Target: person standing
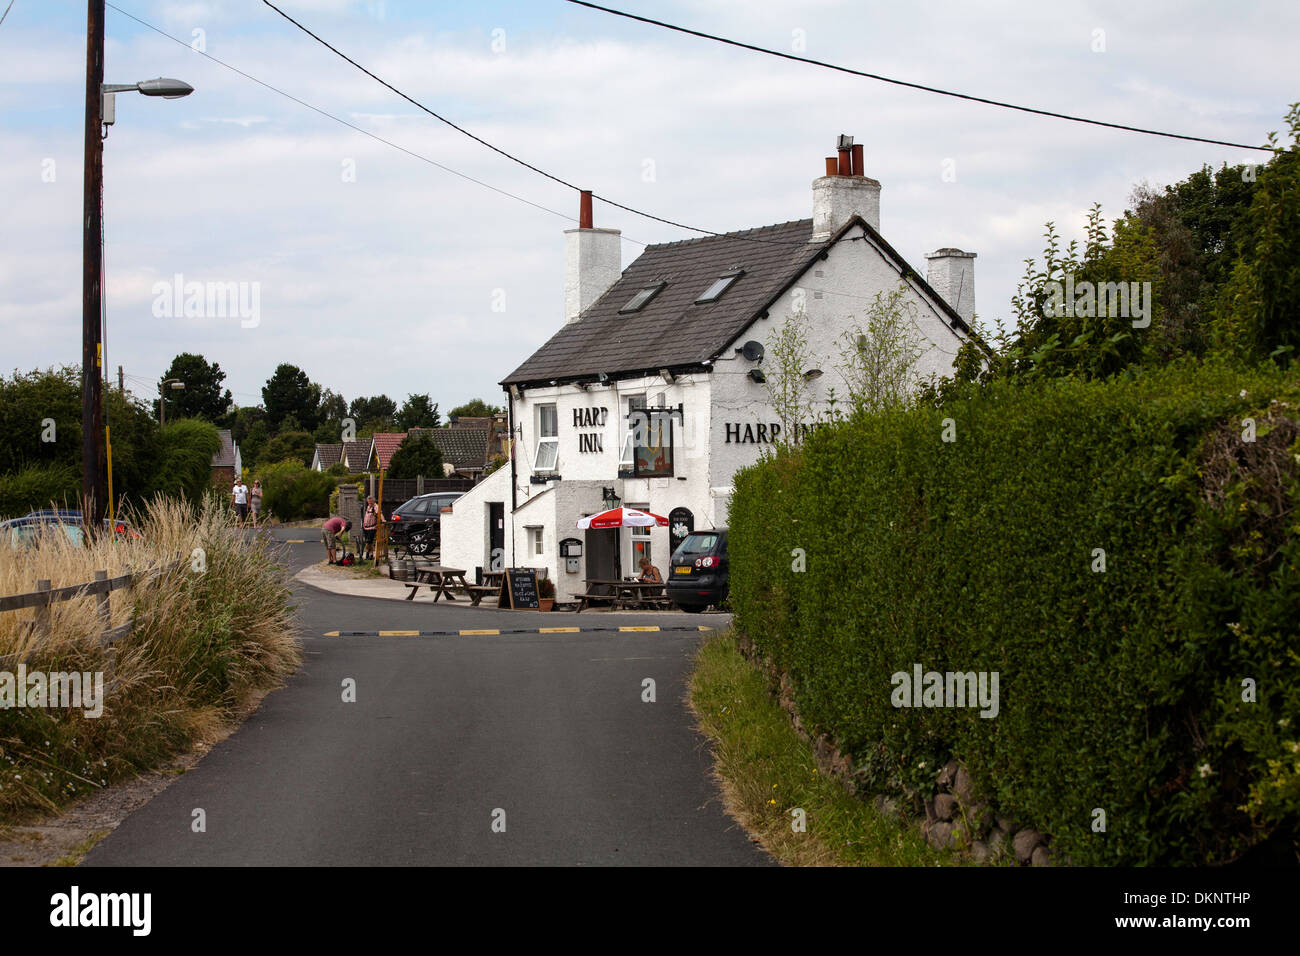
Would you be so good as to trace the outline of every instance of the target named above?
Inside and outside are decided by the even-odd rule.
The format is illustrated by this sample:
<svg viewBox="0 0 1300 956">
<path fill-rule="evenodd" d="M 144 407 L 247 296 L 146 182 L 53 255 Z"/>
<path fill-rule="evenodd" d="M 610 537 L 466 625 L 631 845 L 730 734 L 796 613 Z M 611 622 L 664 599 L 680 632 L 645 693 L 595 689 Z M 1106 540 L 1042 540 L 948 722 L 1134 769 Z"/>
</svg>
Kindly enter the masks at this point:
<svg viewBox="0 0 1300 956">
<path fill-rule="evenodd" d="M 245 521 L 248 511 L 248 500 L 249 488 L 243 483 L 242 476 L 236 476 L 235 482 L 232 488 L 232 498 L 237 521 L 241 524 Z"/>
<path fill-rule="evenodd" d="M 374 495 L 366 498 L 366 507 L 363 519 L 363 531 L 364 539 L 362 560 L 374 560 L 374 546 L 378 526 L 383 520 Z"/>
<path fill-rule="evenodd" d="M 256 479 L 249 493 L 249 503 L 252 516 L 253 525 L 257 527 L 262 507 L 262 500 L 263 494 L 260 479 Z"/>
<path fill-rule="evenodd" d="M 332 516 L 322 524 L 322 541 L 327 551 L 328 563 L 332 565 L 338 563 L 337 556 L 337 536 L 351 528 L 351 521 L 338 516 Z"/>
</svg>

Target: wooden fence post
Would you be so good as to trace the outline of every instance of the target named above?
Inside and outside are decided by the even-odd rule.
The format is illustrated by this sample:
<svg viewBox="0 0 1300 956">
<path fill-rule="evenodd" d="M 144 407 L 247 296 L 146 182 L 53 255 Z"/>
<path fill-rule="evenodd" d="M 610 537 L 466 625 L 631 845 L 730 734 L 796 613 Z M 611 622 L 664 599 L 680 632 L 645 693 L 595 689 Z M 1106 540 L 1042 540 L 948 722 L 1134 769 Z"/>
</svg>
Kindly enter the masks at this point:
<svg viewBox="0 0 1300 956">
<path fill-rule="evenodd" d="M 51 606 L 48 601 L 36 607 L 35 628 L 38 637 L 48 637 L 51 629 Z M 41 592 L 51 591 L 51 581 L 47 579 L 39 579 L 36 584 L 36 591 Z"/>
<path fill-rule="evenodd" d="M 108 630 L 111 622 L 111 613 L 110 594 L 105 591 L 96 596 L 97 608 L 103 630 Z M 108 581 L 108 570 L 95 570 L 93 579 L 97 582 Z"/>
</svg>

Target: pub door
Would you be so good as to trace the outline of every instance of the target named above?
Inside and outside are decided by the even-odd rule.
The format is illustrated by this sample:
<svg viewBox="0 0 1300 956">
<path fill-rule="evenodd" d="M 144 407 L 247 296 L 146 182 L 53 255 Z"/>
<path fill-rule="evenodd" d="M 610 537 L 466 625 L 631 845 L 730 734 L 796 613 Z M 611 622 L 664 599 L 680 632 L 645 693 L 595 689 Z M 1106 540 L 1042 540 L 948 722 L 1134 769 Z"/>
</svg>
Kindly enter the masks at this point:
<svg viewBox="0 0 1300 956">
<path fill-rule="evenodd" d="M 586 575 L 590 579 L 607 579 L 616 580 L 621 578 L 620 549 L 619 529 L 604 529 L 600 530 L 586 530 L 585 535 Z M 607 591 L 609 588 L 600 587 L 599 591 Z"/>
</svg>

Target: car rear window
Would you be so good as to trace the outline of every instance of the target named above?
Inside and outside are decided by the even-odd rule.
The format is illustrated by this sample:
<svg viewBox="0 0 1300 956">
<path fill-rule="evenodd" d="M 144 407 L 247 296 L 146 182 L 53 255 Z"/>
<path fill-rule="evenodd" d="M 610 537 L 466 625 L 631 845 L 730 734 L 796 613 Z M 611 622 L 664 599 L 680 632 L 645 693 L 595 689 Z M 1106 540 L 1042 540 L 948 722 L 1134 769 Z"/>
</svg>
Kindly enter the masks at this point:
<svg viewBox="0 0 1300 956">
<path fill-rule="evenodd" d="M 694 533 L 689 535 L 679 548 L 680 552 L 684 554 L 702 554 L 711 553 L 716 550 L 720 536 L 716 534 L 706 534 Z"/>
</svg>

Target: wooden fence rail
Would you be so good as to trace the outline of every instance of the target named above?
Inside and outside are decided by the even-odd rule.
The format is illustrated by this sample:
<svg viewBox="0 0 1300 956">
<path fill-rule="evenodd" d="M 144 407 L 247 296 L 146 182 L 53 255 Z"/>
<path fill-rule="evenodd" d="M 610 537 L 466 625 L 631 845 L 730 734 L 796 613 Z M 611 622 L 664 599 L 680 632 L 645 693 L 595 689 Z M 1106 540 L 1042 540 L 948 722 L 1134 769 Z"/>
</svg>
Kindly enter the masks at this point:
<svg viewBox="0 0 1300 956">
<path fill-rule="evenodd" d="M 128 635 L 134 627 L 134 618 L 115 628 L 109 628 L 111 617 L 110 592 L 125 588 L 134 588 L 153 578 L 173 571 L 185 561 L 181 557 L 168 564 L 109 578 L 106 570 L 95 570 L 93 582 L 53 589 L 48 579 L 37 580 L 35 592 L 0 597 L 0 612 L 36 608 L 35 621 L 28 622 L 40 638 L 49 636 L 51 628 L 51 608 L 53 604 L 82 597 L 95 597 L 98 616 L 103 627 L 98 637 L 99 647 L 108 646 Z M 26 660 L 28 654 L 0 655 L 0 662 L 7 662 L 15 658 Z"/>
</svg>

